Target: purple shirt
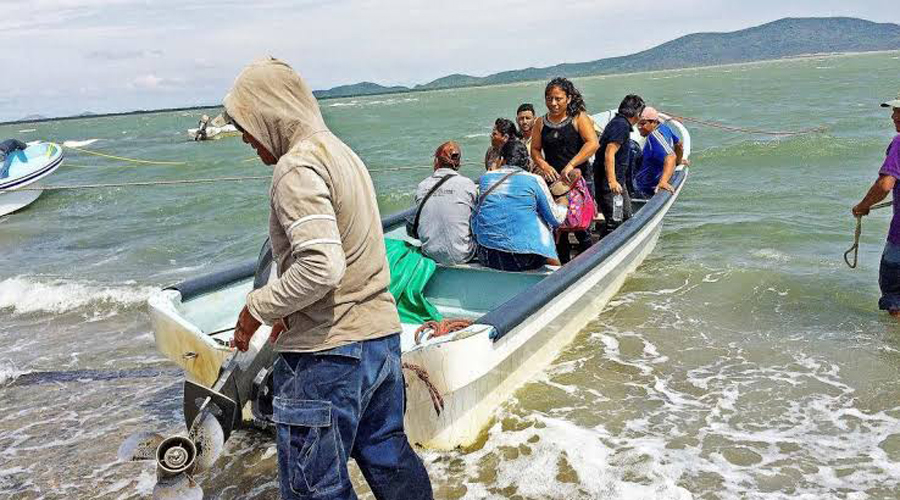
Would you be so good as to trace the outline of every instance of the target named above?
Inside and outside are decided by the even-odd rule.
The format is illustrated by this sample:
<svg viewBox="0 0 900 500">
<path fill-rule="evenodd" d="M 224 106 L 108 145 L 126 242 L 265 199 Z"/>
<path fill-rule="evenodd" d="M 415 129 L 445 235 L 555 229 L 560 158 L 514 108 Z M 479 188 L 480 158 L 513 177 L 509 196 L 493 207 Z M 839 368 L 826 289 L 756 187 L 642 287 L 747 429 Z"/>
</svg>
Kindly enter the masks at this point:
<svg viewBox="0 0 900 500">
<path fill-rule="evenodd" d="M 887 151 L 887 157 L 882 167 L 879 172 L 879 175 L 889 175 L 900 181 L 900 133 L 892 141 Z M 893 191 L 893 216 L 888 234 L 887 240 L 894 245 L 900 245 L 900 217 L 897 216 L 900 211 L 900 182 L 896 182 Z"/>
</svg>

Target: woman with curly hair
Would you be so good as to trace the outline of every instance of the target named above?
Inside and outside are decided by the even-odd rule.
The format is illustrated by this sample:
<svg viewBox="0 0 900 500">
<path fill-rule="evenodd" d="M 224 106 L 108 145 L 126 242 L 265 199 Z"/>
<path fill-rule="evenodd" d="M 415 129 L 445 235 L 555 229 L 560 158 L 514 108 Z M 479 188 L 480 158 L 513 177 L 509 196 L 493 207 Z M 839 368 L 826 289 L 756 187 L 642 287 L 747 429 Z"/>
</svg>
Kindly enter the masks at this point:
<svg viewBox="0 0 900 500">
<path fill-rule="evenodd" d="M 592 121 L 587 112 L 583 97 L 569 79 L 557 77 L 550 81 L 545 89 L 545 100 L 548 113 L 536 120 L 533 126 L 531 149 L 531 157 L 548 182 L 552 183 L 561 178 L 568 182 L 573 170 L 579 170 L 583 178 L 590 184 L 592 176 L 587 160 L 598 150 L 599 142 Z M 557 248 L 561 262 L 565 263 L 570 259 L 568 235 L 562 234 Z M 579 250 L 583 251 L 592 245 L 588 231 L 580 231 L 575 233 L 579 243 Z"/>
</svg>

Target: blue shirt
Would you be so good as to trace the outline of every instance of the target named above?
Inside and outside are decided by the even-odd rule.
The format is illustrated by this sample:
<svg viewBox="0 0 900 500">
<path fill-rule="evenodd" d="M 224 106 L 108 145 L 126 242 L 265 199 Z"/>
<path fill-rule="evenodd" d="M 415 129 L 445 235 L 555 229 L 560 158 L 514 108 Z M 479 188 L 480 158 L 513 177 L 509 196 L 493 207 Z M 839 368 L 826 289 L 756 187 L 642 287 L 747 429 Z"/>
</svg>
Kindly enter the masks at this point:
<svg viewBox="0 0 900 500">
<path fill-rule="evenodd" d="M 518 254 L 534 254 L 556 259 L 557 255 L 553 231 L 566 218 L 567 208 L 556 204 L 545 182 L 539 177 L 516 167 L 505 167 L 486 173 L 479 180 L 480 193 L 484 193 L 507 174 L 515 170 L 516 174 L 511 176 L 489 194 L 476 209 L 472 219 L 472 230 L 478 244 L 487 248 Z"/>
<path fill-rule="evenodd" d="M 647 138 L 643 151 L 643 162 L 641 168 L 634 174 L 633 183 L 635 188 L 642 193 L 652 193 L 658 184 L 661 178 L 666 157 L 675 153 L 674 146 L 681 141 L 668 125 L 660 124 Z"/>
</svg>

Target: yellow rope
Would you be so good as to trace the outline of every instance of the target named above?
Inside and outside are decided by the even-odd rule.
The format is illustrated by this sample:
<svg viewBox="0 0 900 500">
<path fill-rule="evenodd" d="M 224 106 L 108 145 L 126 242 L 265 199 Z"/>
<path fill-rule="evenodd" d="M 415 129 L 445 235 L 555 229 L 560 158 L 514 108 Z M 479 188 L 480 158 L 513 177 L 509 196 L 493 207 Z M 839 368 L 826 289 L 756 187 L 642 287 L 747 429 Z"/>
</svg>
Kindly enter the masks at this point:
<svg viewBox="0 0 900 500">
<path fill-rule="evenodd" d="M 123 157 L 92 151 L 70 146 L 68 148 L 87 154 L 112 159 L 135 163 L 157 165 L 183 165 L 187 162 L 165 161 L 159 161 L 145 160 Z"/>
</svg>

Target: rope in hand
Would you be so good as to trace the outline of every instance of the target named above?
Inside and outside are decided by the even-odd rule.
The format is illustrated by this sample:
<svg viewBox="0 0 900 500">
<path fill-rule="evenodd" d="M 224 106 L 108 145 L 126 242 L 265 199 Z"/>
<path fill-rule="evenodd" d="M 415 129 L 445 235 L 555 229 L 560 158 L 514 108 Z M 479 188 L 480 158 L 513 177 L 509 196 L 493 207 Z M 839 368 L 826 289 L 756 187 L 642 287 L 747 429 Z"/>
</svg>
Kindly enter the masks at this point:
<svg viewBox="0 0 900 500">
<path fill-rule="evenodd" d="M 248 176 L 246 177 L 229 177 L 207 178 L 179 180 L 150 181 L 121 183 L 87 184 L 48 186 L 33 187 L 31 186 L 14 189 L 14 191 L 42 191 L 65 190 L 106 188 L 131 187 L 140 186 L 152 186 L 175 185 L 202 184 L 220 182 L 236 182 L 254 180 L 271 180 L 271 176 Z"/>
<path fill-rule="evenodd" d="M 717 122 L 710 121 L 696 118 L 689 117 L 667 112 L 662 112 L 674 119 L 683 122 L 691 122 L 713 128 L 734 132 L 758 135 L 789 136 L 793 136 L 817 133 L 822 133 L 828 130 L 826 126 L 804 129 L 796 131 L 773 131 L 736 127 Z"/>
<path fill-rule="evenodd" d="M 187 162 L 171 161 L 164 161 L 144 160 L 124 157 L 93 151 L 71 146 L 62 146 L 65 148 L 75 150 L 86 154 L 133 163 L 147 164 L 152 165 L 185 165 Z"/>
<path fill-rule="evenodd" d="M 428 373 L 423 367 L 411 363 L 403 362 L 401 368 L 411 371 L 416 374 L 426 387 L 429 393 L 435 412 L 439 417 L 444 407 L 444 402 L 440 393 L 430 380 Z M 408 388 L 408 383 L 406 385 Z"/>
<path fill-rule="evenodd" d="M 859 242 L 861 234 L 862 222 L 862 216 L 856 216 L 856 224 L 854 236 L 854 243 L 844 254 L 844 262 L 852 269 L 857 268 L 858 260 Z M 873 205 L 869 210 L 875 210 L 887 207 L 892 205 L 893 201 L 888 201 Z M 852 252 L 852 262 L 850 259 L 850 255 Z"/>
</svg>

